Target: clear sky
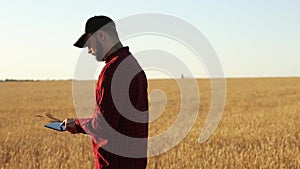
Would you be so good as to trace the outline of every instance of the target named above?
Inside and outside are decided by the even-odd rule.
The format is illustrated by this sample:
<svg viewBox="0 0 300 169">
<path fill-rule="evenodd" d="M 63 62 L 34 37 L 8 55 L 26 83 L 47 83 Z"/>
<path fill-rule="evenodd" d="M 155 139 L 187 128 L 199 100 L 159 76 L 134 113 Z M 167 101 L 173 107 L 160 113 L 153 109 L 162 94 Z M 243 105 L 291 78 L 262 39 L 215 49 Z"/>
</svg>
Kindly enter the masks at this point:
<svg viewBox="0 0 300 169">
<path fill-rule="evenodd" d="M 194 1 L 190 0 L 180 1 L 168 0 L 160 1 L 156 0 L 150 1 L 135 0 L 131 1 L 82 1 L 66 0 L 36 1 L 30 0 L 26 1 L 2 0 L 0 7 L 1 28 L 0 35 L 1 39 L 0 44 L 0 79 L 73 79 L 76 62 L 81 50 L 73 47 L 73 43 L 83 33 L 85 21 L 90 17 L 96 15 L 107 15 L 115 19 L 141 13 L 162 13 L 178 17 L 194 25 L 206 36 L 217 52 L 226 77 L 300 76 L 300 0 L 256 0 L 248 1 L 244 0 Z"/>
</svg>

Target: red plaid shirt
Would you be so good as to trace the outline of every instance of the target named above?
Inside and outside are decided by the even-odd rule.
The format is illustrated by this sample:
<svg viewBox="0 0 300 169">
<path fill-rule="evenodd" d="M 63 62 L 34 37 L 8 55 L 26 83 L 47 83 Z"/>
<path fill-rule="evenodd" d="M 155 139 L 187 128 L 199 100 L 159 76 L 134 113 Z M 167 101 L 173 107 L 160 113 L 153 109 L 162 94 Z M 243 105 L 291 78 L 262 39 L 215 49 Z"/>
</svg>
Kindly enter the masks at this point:
<svg viewBox="0 0 300 169">
<path fill-rule="evenodd" d="M 96 102 L 95 111 L 92 118 L 76 119 L 76 125 L 78 133 L 84 133 L 89 134 L 92 138 L 92 143 L 95 159 L 96 168 L 124 168 L 137 169 L 146 168 L 147 162 L 147 148 L 148 126 L 148 107 L 147 84 L 147 80 L 144 72 L 130 52 L 128 47 L 123 47 L 118 50 L 107 57 L 106 64 L 100 73 L 96 88 Z M 129 75 L 135 72 L 134 76 Z M 135 157 L 143 157 L 141 158 L 132 158 Z M 120 67 L 121 71 L 117 71 Z"/>
</svg>

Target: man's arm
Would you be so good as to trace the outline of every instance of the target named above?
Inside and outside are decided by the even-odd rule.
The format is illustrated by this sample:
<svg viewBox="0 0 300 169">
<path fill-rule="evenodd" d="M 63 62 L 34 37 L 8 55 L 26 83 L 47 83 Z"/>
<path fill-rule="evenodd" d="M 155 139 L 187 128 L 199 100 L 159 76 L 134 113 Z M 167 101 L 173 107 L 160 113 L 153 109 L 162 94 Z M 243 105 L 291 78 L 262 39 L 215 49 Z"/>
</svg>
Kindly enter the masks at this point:
<svg viewBox="0 0 300 169">
<path fill-rule="evenodd" d="M 61 125 L 66 127 L 66 131 L 68 131 L 73 134 L 77 134 L 81 133 L 86 134 L 86 133 L 82 128 L 79 123 L 79 119 L 69 118 L 65 119 L 61 124 Z M 85 119 L 88 120 L 90 119 Z"/>
<path fill-rule="evenodd" d="M 112 126 L 116 126 L 118 123 L 118 118 L 119 120 L 118 114 L 112 113 L 115 112 L 113 108 L 113 101 L 112 101 L 110 88 L 112 75 L 112 71 L 107 70 L 104 68 L 105 73 L 100 74 L 100 76 L 97 84 L 96 95 L 96 102 L 97 102 L 96 106 L 95 111 L 92 118 L 83 118 L 73 119 L 67 123 L 66 130 L 74 134 L 79 133 L 83 133 L 92 136 L 92 138 L 96 139 L 97 142 L 102 141 L 102 137 L 105 137 L 102 129 L 105 124 L 107 123 Z"/>
<path fill-rule="evenodd" d="M 99 119 L 96 117 L 94 118 L 76 118 L 78 119 L 72 118 L 68 118 L 64 120 L 61 124 L 61 125 L 65 125 L 67 131 L 68 131 L 73 134 L 77 134 L 81 133 L 84 134 L 88 134 L 92 136 L 96 136 L 96 134 L 98 134 L 101 129 L 101 128 L 98 123 Z"/>
</svg>

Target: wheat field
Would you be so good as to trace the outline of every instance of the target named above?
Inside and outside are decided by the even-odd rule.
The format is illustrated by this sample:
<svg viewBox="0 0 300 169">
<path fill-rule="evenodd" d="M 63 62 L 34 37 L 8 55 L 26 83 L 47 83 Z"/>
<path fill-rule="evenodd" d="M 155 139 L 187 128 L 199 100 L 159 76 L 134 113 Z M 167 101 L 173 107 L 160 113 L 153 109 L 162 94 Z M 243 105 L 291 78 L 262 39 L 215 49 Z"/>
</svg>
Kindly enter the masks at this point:
<svg viewBox="0 0 300 169">
<path fill-rule="evenodd" d="M 147 168 L 222 168 L 300 168 L 300 112 L 299 104 L 300 78 L 241 78 L 239 79 L 227 79 L 227 95 L 225 108 L 222 119 L 216 131 L 208 141 L 202 144 L 198 143 L 199 135 L 209 110 L 211 94 L 210 81 L 206 79 L 197 80 L 199 86 L 200 102 L 200 108 L 196 121 L 188 135 L 176 146 L 163 154 L 149 158 Z M 44 128 L 43 125 L 48 122 L 47 118 L 35 116 L 49 112 L 59 118 L 76 117 L 72 97 L 72 81 L 41 81 L 37 82 L 0 82 L 0 121 L 0 168 L 14 169 L 19 168 L 41 168 L 45 169 L 56 168 L 94 168 L 90 137 L 83 135 L 74 135 L 67 133 L 63 133 Z M 150 123 L 150 137 L 160 134 L 173 124 L 178 114 L 180 107 L 180 92 L 175 80 L 149 80 L 149 92 L 156 88 L 164 91 L 167 99 L 165 110 L 158 119 Z"/>
</svg>

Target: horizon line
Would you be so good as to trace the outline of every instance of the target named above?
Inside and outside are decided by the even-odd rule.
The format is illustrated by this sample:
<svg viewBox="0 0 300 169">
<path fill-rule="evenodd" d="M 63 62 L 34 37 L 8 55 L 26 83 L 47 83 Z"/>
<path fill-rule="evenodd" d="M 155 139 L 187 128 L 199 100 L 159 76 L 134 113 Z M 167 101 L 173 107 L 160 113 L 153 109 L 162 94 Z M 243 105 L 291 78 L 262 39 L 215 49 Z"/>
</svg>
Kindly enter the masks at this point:
<svg viewBox="0 0 300 169">
<path fill-rule="evenodd" d="M 22 81 L 67 81 L 80 80 L 85 81 L 94 80 L 98 80 L 96 79 L 80 79 L 64 78 L 43 79 L 45 78 L 36 79 L 32 78 L 33 79 L 27 78 L 28 79 L 24 78 L 25 79 L 19 78 L 7 78 L 3 79 L 0 79 L 0 82 L 10 82 L 17 81 L 15 82 Z M 299 76 L 233 76 L 223 77 L 226 79 L 235 79 L 252 78 L 300 78 L 300 74 Z M 200 77 L 192 78 L 188 77 L 182 78 L 178 77 L 180 78 L 146 78 L 149 80 L 162 80 L 179 79 L 217 79 L 221 77 L 216 77 L 212 78 L 208 77 Z"/>
</svg>

